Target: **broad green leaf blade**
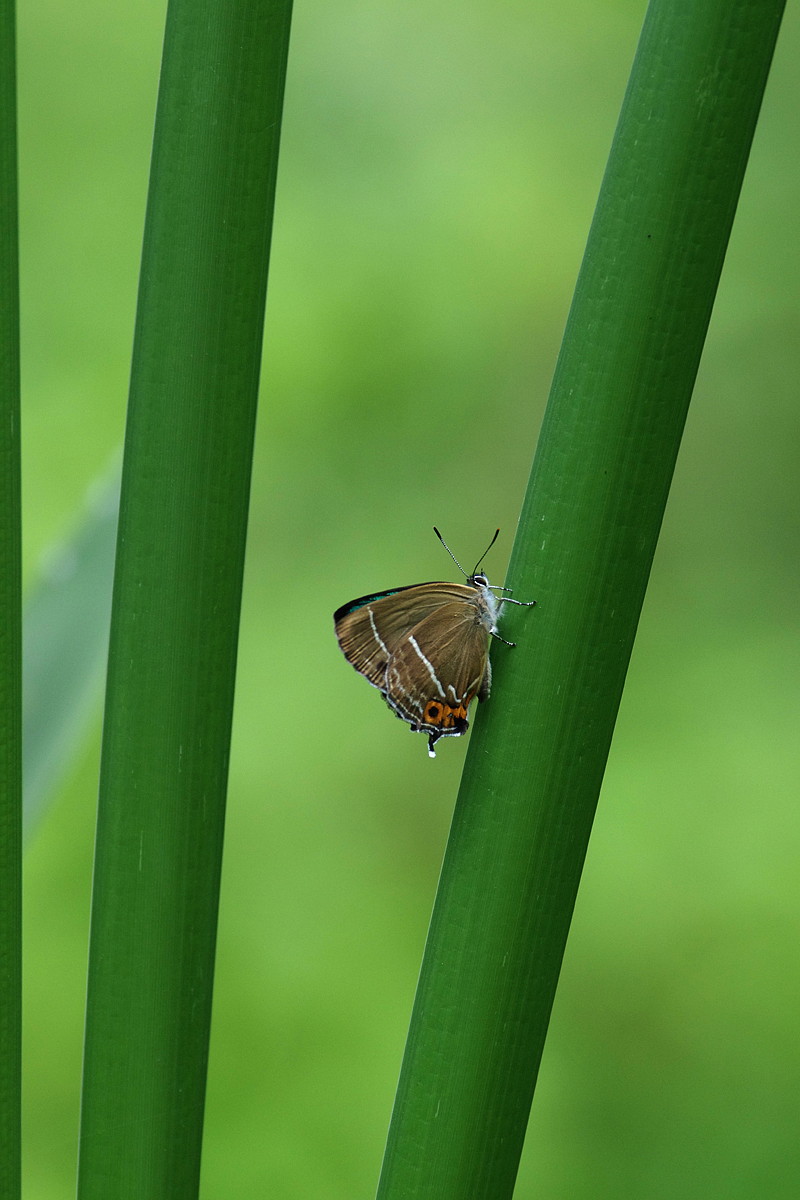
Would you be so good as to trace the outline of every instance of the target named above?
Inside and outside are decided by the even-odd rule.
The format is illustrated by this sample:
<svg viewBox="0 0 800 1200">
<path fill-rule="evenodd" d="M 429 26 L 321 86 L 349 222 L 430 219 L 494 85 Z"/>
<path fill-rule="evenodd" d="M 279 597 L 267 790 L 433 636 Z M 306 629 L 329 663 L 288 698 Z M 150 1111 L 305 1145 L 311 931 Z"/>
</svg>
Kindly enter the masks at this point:
<svg viewBox="0 0 800 1200">
<path fill-rule="evenodd" d="M 22 810 L 21 777 L 21 532 L 19 320 L 15 25 L 13 0 L 0 0 L 0 1194 L 12 1200 L 19 1196 L 21 1183 L 20 1128 L 21 1049 L 21 828 Z"/>
<path fill-rule="evenodd" d="M 654 0 L 649 9 L 595 216 L 552 389 L 510 569 L 514 595 L 538 598 L 538 609 L 508 611 L 505 626 L 518 649 L 494 652 L 495 690 L 473 733 L 425 954 L 378 1193 L 383 1200 L 422 1196 L 445 1200 L 503 1200 L 512 1194 L 549 1017 L 613 728 L 676 457 L 783 8 L 779 0 Z"/>
<path fill-rule="evenodd" d="M 23 627 L 23 732 L 24 822 L 25 837 L 29 837 L 58 783 L 84 739 L 90 719 L 96 715 L 101 694 L 107 652 L 119 493 L 119 472 L 118 467 L 92 488 L 83 517 L 74 532 L 50 551 L 26 600 Z"/>
<path fill-rule="evenodd" d="M 245 537 L 271 226 L 290 18 L 287 0 L 169 0 L 144 243 L 124 459 L 103 742 L 91 933 L 78 1194 L 81 1200 L 190 1200 L 198 1189 L 225 801 Z"/>
</svg>

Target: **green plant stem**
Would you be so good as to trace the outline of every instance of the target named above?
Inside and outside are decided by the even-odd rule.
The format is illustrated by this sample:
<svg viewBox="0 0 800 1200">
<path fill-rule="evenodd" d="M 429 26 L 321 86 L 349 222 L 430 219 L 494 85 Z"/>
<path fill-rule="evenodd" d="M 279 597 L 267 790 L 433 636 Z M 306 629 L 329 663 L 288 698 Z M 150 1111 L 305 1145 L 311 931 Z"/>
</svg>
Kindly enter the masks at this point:
<svg viewBox="0 0 800 1200">
<path fill-rule="evenodd" d="M 78 1194 L 82 1200 L 181 1200 L 197 1196 L 225 801 L 244 547 L 269 248 L 290 16 L 290 0 L 170 0 L 153 152 L 126 435 L 103 742 L 91 935 Z"/>
<path fill-rule="evenodd" d="M 545 418 L 510 568 L 514 596 L 539 600 L 536 610 L 507 610 L 506 630 L 518 649 L 495 648 L 495 692 L 475 728 L 457 804 L 425 954 L 378 1193 L 382 1200 L 434 1197 L 438 1200 L 504 1200 L 513 1190 L 541 1054 L 601 781 L 666 499 L 782 13 L 781 0 L 655 0 L 649 8 L 596 211 Z"/>
<path fill-rule="evenodd" d="M 0 0 L 0 1195 L 11 1200 L 20 1195 L 21 994 L 21 832 L 22 798 L 21 718 L 21 568 L 20 423 L 19 320 L 15 36 L 15 14 L 13 0 Z"/>
</svg>

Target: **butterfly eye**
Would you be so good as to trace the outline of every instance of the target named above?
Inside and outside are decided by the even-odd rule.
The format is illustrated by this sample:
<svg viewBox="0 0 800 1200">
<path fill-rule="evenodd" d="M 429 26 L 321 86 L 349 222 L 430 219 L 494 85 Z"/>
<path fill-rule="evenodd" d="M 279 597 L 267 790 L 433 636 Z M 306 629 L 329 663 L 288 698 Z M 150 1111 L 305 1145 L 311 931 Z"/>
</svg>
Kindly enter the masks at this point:
<svg viewBox="0 0 800 1200">
<path fill-rule="evenodd" d="M 479 586 L 484 587 L 488 586 L 488 577 L 483 574 L 477 574 L 472 577 L 472 581 L 475 585 Z"/>
</svg>

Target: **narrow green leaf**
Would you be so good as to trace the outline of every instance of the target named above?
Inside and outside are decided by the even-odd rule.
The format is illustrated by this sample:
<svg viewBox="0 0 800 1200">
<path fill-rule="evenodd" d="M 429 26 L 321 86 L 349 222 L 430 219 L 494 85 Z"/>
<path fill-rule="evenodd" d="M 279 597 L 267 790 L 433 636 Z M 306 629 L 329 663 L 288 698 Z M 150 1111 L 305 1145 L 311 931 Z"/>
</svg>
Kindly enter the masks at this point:
<svg viewBox="0 0 800 1200">
<path fill-rule="evenodd" d="M 107 652 L 119 491 L 119 470 L 116 465 L 111 473 L 92 488 L 86 507 L 75 530 L 50 551 L 26 599 L 23 626 L 23 737 L 24 833 L 28 838 L 85 735 L 89 720 L 97 712 Z"/>
<path fill-rule="evenodd" d="M 79 1175 L 79 1200 L 183 1200 L 197 1195 L 239 609 L 268 258 L 290 15 L 289 0 L 171 0 L 168 11 L 144 245 L 124 461 L 103 744 L 91 937 Z"/>
<path fill-rule="evenodd" d="M 495 690 L 472 736 L 424 960 L 379 1189 L 382 1200 L 423 1196 L 446 1200 L 502 1200 L 512 1193 L 556 984 L 618 706 L 688 406 L 783 9 L 782 0 L 654 0 L 648 12 L 596 212 L 551 393 L 509 573 L 515 596 L 539 600 L 536 610 L 508 609 L 505 627 L 519 648 L 495 650 Z"/>
<path fill-rule="evenodd" d="M 16 110 L 15 16 L 13 0 L 0 0 L 0 1195 L 12 1200 L 20 1195 L 21 980 L 21 550 L 19 320 Z"/>
</svg>

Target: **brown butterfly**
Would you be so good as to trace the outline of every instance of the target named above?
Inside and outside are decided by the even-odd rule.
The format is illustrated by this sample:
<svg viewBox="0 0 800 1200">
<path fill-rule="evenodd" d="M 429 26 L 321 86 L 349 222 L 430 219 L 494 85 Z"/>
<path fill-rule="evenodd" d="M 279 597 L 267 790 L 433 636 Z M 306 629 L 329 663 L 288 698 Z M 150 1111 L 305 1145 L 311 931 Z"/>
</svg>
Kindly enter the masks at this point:
<svg viewBox="0 0 800 1200">
<path fill-rule="evenodd" d="M 354 599 L 334 613 L 335 632 L 345 657 L 383 696 L 390 708 L 414 730 L 428 734 L 429 756 L 435 757 L 435 743 L 440 737 L 462 735 L 468 728 L 468 707 L 475 697 L 482 701 L 488 699 L 491 682 L 489 643 L 492 636 L 512 647 L 498 632 L 497 625 L 503 602 L 531 606 L 536 603 L 495 597 L 493 591 L 507 592 L 505 588 L 493 588 L 478 568 L 499 534 L 499 529 L 471 574 L 465 575 L 467 583 L 430 582 L 398 588 Z M 437 528 L 434 532 L 463 572 Z"/>
</svg>

